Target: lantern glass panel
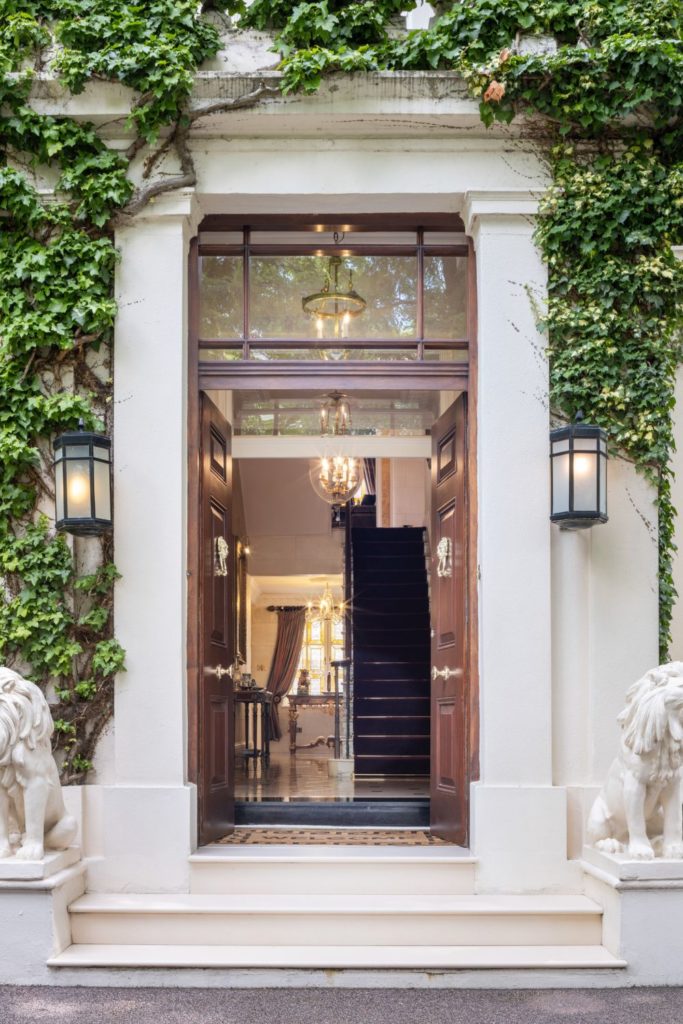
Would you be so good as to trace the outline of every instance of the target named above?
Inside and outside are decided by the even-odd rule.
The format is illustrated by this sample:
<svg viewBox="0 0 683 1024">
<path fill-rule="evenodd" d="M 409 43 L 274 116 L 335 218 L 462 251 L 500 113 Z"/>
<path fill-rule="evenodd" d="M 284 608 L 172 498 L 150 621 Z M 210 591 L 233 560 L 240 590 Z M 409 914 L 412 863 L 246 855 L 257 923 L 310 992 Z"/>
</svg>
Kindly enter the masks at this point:
<svg viewBox="0 0 683 1024">
<path fill-rule="evenodd" d="M 598 439 L 593 437 L 576 437 L 574 440 L 574 450 L 584 452 L 596 452 L 598 445 Z"/>
<path fill-rule="evenodd" d="M 598 507 L 597 496 L 597 456 L 595 452 L 590 453 L 584 450 L 575 451 L 573 459 L 574 475 L 574 493 L 573 510 L 579 512 L 595 511 Z"/>
<path fill-rule="evenodd" d="M 557 441 L 553 441 L 552 449 L 554 454 L 557 454 L 569 451 L 569 440 L 566 438 Z"/>
<path fill-rule="evenodd" d="M 94 468 L 95 512 L 95 518 L 102 520 L 111 520 L 111 514 L 110 478 L 109 463 L 94 461 Z"/>
<path fill-rule="evenodd" d="M 570 456 L 568 452 L 552 458 L 552 484 L 553 504 L 552 511 L 553 515 L 565 513 L 569 511 L 569 464 Z"/>
<path fill-rule="evenodd" d="M 606 456 L 600 456 L 600 463 L 599 506 L 600 513 L 603 515 L 607 515 L 607 460 Z"/>
<path fill-rule="evenodd" d="M 93 448 L 93 454 L 95 459 L 100 459 L 109 462 L 110 460 L 110 449 L 101 447 L 95 445 Z"/>
<path fill-rule="evenodd" d="M 64 494 L 63 477 L 64 469 L 61 460 L 56 468 L 55 478 L 56 519 L 60 522 L 64 517 Z M 61 451 L 57 454 L 61 457 Z"/>
<path fill-rule="evenodd" d="M 67 459 L 87 459 L 91 453 L 88 445 L 67 445 L 65 450 Z"/>
<path fill-rule="evenodd" d="M 91 514 L 91 505 L 89 460 L 70 460 L 66 463 L 66 471 L 67 483 L 66 487 L 67 509 L 67 518 L 71 519 L 82 518 L 89 518 Z"/>
</svg>

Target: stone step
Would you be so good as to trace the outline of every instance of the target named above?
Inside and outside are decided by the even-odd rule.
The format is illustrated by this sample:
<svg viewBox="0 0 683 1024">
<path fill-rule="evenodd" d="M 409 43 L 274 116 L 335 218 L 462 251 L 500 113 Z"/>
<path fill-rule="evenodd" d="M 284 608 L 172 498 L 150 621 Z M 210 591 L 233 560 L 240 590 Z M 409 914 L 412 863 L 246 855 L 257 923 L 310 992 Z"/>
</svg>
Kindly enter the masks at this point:
<svg viewBox="0 0 683 1024">
<path fill-rule="evenodd" d="M 335 946 L 518 946 L 593 946 L 602 943 L 601 907 L 585 896 L 525 895 L 484 896 L 480 895 L 326 895 L 254 894 L 88 894 L 77 899 L 70 907 L 72 942 L 77 945 L 232 945 L 237 941 L 244 946 L 306 946 L 314 936 L 333 938 Z"/>
<path fill-rule="evenodd" d="M 572 970 L 596 970 L 623 969 L 627 964 L 599 945 L 553 946 L 546 945 L 462 946 L 337 946 L 329 945 L 287 946 L 199 945 L 141 945 L 73 944 L 48 961 L 49 966 L 57 968 L 233 968 L 344 969 L 489 970 Z"/>
<path fill-rule="evenodd" d="M 305 895 L 334 893 L 338 895 L 387 895 L 409 893 L 416 895 L 450 895 L 473 894 L 477 861 L 468 851 L 449 846 L 411 847 L 368 846 L 344 847 L 335 846 L 247 845 L 215 845 L 206 846 L 190 857 L 190 892 L 198 894 L 242 894 L 247 893 Z"/>
</svg>

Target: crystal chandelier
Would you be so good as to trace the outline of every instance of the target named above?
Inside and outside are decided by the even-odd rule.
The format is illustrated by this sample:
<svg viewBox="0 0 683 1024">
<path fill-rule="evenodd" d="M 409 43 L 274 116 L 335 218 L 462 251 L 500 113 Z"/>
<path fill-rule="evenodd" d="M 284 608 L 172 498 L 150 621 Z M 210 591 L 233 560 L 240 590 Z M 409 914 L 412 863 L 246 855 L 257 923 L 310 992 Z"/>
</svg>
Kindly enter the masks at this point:
<svg viewBox="0 0 683 1024">
<path fill-rule="evenodd" d="M 343 604 L 335 603 L 334 597 L 331 589 L 329 583 L 326 583 L 323 593 L 316 601 L 309 600 L 307 604 L 306 615 L 307 621 L 320 620 L 324 622 L 339 622 L 343 616 Z"/>
<path fill-rule="evenodd" d="M 362 472 L 360 460 L 355 457 L 340 455 L 330 457 L 324 456 L 310 467 L 310 477 L 312 485 L 318 495 L 331 504 L 343 504 L 352 498 L 362 484 Z"/>
<path fill-rule="evenodd" d="M 318 338 L 323 338 L 325 321 L 332 321 L 335 338 L 344 337 L 350 320 L 361 315 L 368 304 L 353 287 L 352 270 L 348 269 L 348 283 L 345 291 L 339 280 L 340 271 L 343 267 L 343 260 L 339 255 L 330 256 L 324 283 L 320 291 L 302 298 L 302 310 L 316 320 Z"/>
<path fill-rule="evenodd" d="M 327 397 L 320 410 L 320 428 L 322 434 L 342 435 L 349 432 L 351 425 L 351 414 L 349 402 L 346 395 L 337 391 L 333 391 Z"/>
</svg>

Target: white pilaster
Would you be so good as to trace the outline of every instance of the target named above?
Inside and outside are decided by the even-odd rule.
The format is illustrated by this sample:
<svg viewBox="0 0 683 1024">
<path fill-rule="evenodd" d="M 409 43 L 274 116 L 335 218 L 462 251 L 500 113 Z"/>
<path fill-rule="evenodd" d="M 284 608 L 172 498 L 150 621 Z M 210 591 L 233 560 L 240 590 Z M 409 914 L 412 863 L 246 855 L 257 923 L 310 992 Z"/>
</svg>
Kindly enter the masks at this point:
<svg viewBox="0 0 683 1024">
<path fill-rule="evenodd" d="M 481 709 L 481 782 L 473 787 L 472 841 L 481 861 L 480 881 L 483 888 L 548 887 L 566 881 L 566 792 L 552 787 L 551 585 L 548 444 L 549 421 L 546 340 L 535 325 L 546 296 L 546 270 L 533 240 L 536 195 L 527 191 L 468 192 L 463 212 L 467 232 L 474 240 L 477 262 L 478 338 L 478 468 L 479 510 L 478 557 L 480 569 L 479 626 Z"/>
<path fill-rule="evenodd" d="M 548 366 L 545 354 L 546 341 L 537 329 L 533 301 L 543 305 L 547 273 L 533 242 L 535 201 L 531 195 L 508 193 L 468 193 L 465 210 L 466 228 L 474 239 L 477 260 L 478 304 L 478 438 L 480 606 L 480 654 L 483 736 L 480 777 L 488 784 L 547 784 L 551 782 L 550 549 L 548 447 Z"/>
<path fill-rule="evenodd" d="M 184 857 L 190 852 L 195 825 L 191 815 L 195 796 L 186 781 L 186 541 L 187 275 L 189 240 L 196 231 L 198 212 L 194 195 L 172 193 L 149 205 L 131 224 L 118 230 L 116 241 L 122 257 L 117 274 L 116 291 L 119 310 L 116 324 L 114 389 L 115 559 L 122 577 L 115 590 L 116 633 L 126 652 L 127 671 L 117 679 L 115 702 L 115 786 L 104 790 L 103 876 L 93 869 L 94 884 L 125 888 L 133 878 L 139 889 L 181 887 Z"/>
</svg>

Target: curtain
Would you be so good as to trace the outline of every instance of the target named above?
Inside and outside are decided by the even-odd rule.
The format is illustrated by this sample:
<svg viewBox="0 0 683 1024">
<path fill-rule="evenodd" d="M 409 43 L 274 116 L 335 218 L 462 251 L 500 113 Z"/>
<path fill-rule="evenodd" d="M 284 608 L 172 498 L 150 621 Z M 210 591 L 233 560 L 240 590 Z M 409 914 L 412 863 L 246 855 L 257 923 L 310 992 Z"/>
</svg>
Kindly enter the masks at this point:
<svg viewBox="0 0 683 1024">
<path fill-rule="evenodd" d="M 275 648 L 266 687 L 273 695 L 270 713 L 270 721 L 271 739 L 280 739 L 282 735 L 279 718 L 279 704 L 283 696 L 287 694 L 294 680 L 303 642 L 306 612 L 304 608 L 278 610 L 278 621 Z"/>
<path fill-rule="evenodd" d="M 376 494 L 376 460 L 373 458 L 364 458 L 363 463 L 363 469 L 364 477 L 367 493 L 372 494 Z"/>
</svg>

